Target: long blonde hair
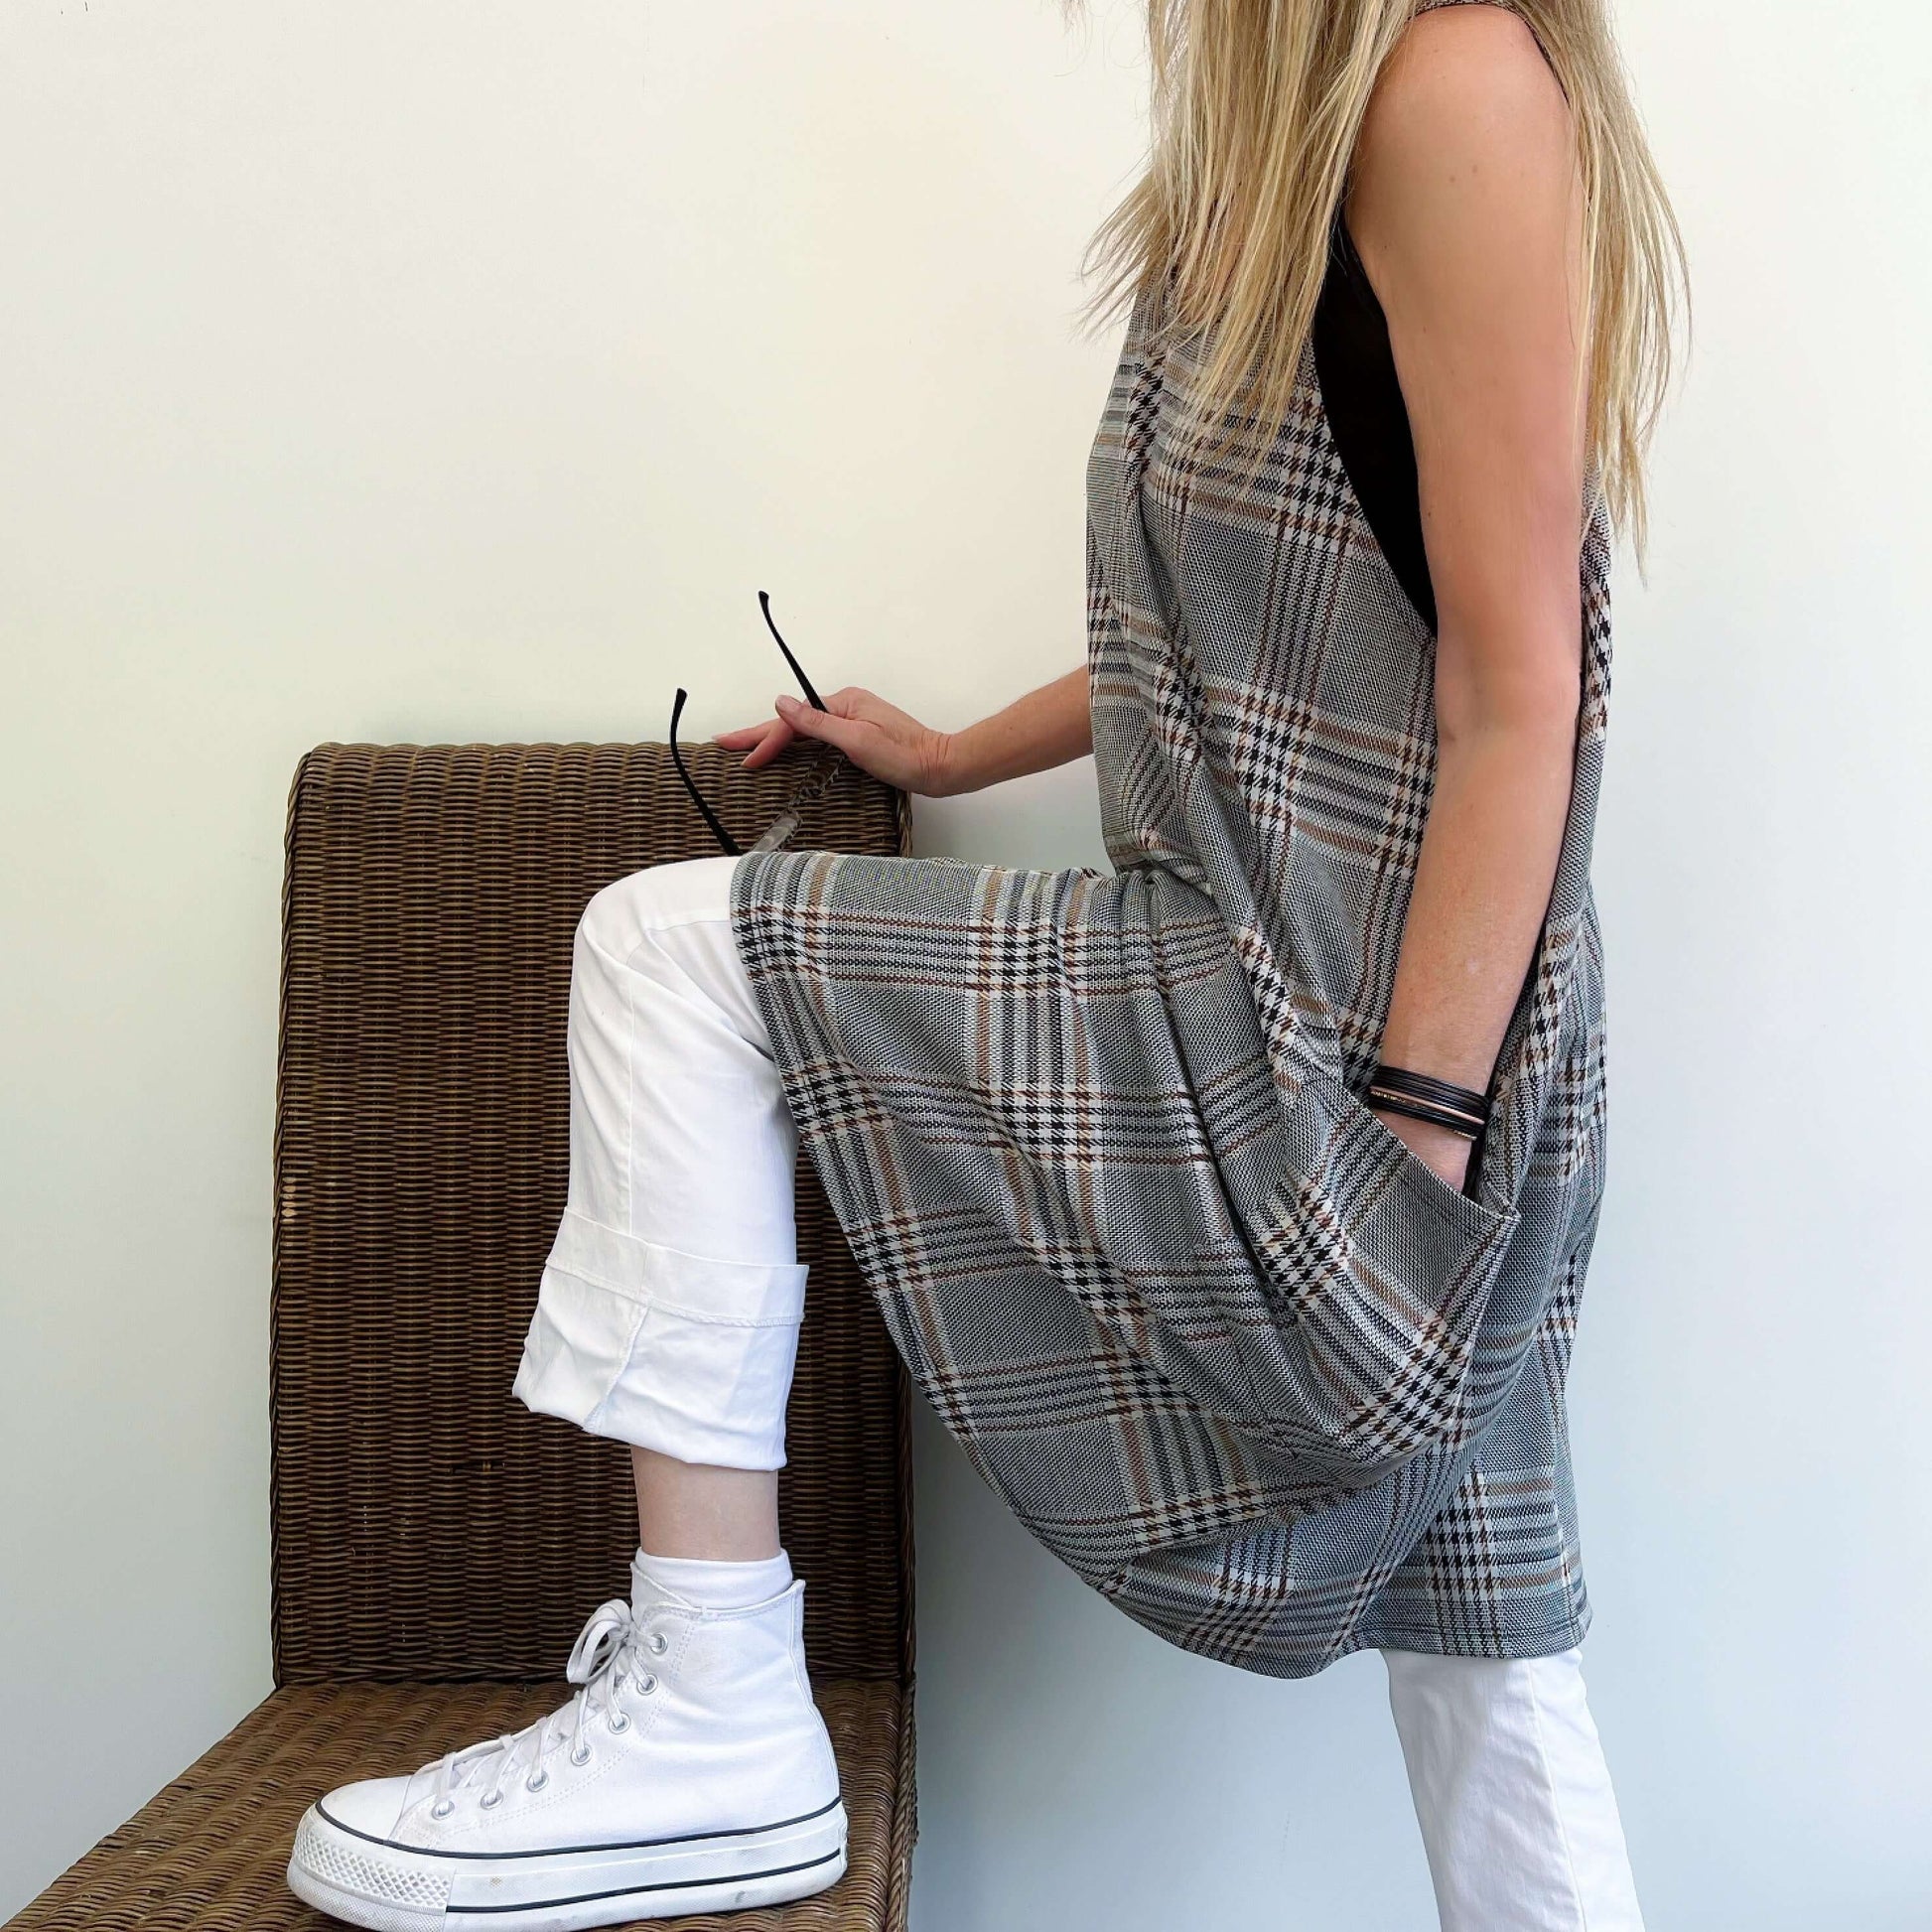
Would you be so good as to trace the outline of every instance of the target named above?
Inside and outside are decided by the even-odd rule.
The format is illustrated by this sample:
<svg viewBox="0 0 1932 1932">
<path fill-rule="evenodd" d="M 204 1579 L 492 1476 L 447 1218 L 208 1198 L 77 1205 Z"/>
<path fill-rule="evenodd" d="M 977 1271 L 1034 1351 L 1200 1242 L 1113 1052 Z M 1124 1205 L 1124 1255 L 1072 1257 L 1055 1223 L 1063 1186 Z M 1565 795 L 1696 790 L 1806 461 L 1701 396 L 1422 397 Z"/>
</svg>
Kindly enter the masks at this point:
<svg viewBox="0 0 1932 1932">
<path fill-rule="evenodd" d="M 1116 316 L 1141 293 L 1168 283 L 1164 328 L 1181 337 L 1215 334 L 1199 384 L 1204 411 L 1194 432 L 1211 447 L 1231 428 L 1220 413 L 1233 408 L 1271 427 L 1286 418 L 1326 266 L 1330 229 L 1371 93 L 1384 65 L 1423 0 L 1149 0 L 1154 135 L 1148 172 L 1092 237 L 1085 265 L 1100 281 L 1085 307 L 1090 322 Z M 1579 382 L 1587 382 L 1587 442 L 1611 514 L 1641 550 L 1646 526 L 1643 458 L 1670 380 L 1675 317 L 1687 295 L 1682 239 L 1636 112 L 1601 0 L 1506 0 L 1538 40 L 1570 104 L 1583 197 L 1585 294 L 1591 325 L 1580 345 Z"/>
</svg>

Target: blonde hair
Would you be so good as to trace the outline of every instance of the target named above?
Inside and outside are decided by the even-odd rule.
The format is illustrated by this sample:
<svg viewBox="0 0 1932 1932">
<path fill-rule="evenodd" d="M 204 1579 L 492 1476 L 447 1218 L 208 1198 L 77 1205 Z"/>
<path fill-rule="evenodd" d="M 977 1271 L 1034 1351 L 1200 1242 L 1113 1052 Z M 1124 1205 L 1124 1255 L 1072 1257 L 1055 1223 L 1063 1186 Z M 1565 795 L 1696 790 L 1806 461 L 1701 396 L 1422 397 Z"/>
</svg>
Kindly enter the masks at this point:
<svg viewBox="0 0 1932 1932">
<path fill-rule="evenodd" d="M 1202 370 L 1196 436 L 1211 446 L 1241 423 L 1206 424 L 1206 415 L 1237 407 L 1269 427 L 1286 418 L 1326 266 L 1330 231 L 1373 86 L 1422 0 L 1149 0 L 1154 134 L 1148 172 L 1092 237 L 1084 268 L 1101 279 L 1085 310 L 1096 324 L 1167 284 L 1164 333 L 1219 338 Z M 1580 381 L 1587 382 L 1587 446 L 1612 516 L 1642 550 L 1646 521 L 1642 460 L 1668 387 L 1680 297 L 1688 305 L 1682 239 L 1635 110 L 1601 0 L 1506 0 L 1538 41 L 1570 104 L 1582 190 L 1585 292 L 1590 324 L 1580 344 Z"/>
</svg>

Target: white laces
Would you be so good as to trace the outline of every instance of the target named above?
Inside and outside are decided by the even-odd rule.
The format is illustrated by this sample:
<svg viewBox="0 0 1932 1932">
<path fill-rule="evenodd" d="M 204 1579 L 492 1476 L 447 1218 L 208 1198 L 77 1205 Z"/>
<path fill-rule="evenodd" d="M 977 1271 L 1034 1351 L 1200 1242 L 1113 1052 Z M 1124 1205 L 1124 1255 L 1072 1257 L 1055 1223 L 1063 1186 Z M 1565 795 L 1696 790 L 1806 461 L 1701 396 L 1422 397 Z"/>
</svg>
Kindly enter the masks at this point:
<svg viewBox="0 0 1932 1932">
<path fill-rule="evenodd" d="M 648 1694 L 657 1681 L 641 1664 L 645 1650 L 659 1655 L 666 1646 L 662 1635 L 646 1636 L 626 1600 L 613 1598 L 595 1609 L 578 1636 L 565 1671 L 568 1681 L 581 1687 L 567 1709 L 573 1718 L 568 1731 L 572 1763 L 583 1765 L 590 1755 L 584 1736 L 587 1721 L 608 1709 L 612 1730 L 626 1730 L 630 1721 L 618 1705 L 616 1696 L 632 1664 L 638 1666 L 637 1690 Z M 561 1725 L 566 1712 L 559 1709 L 518 1731 L 451 1752 L 437 1761 L 432 1816 L 446 1818 L 454 1807 L 454 1793 L 493 1758 L 492 1775 L 480 1800 L 483 1808 L 492 1808 L 501 1798 L 505 1784 L 527 1748 L 526 1790 L 540 1791 L 550 1776 L 541 1759 L 566 1735 Z"/>
</svg>

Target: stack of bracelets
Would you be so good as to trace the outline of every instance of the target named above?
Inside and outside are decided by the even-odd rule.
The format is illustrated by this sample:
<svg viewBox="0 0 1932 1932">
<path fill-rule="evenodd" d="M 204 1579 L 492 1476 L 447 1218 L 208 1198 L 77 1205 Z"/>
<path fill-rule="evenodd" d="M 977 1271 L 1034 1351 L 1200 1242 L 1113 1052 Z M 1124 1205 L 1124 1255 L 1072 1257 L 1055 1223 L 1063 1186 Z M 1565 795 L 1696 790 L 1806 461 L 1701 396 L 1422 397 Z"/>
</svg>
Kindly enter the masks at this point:
<svg viewBox="0 0 1932 1932">
<path fill-rule="evenodd" d="M 1471 1141 L 1479 1139 L 1489 1119 L 1490 1103 L 1486 1096 L 1433 1077 L 1379 1063 L 1370 1077 L 1367 1093 L 1371 1104 L 1400 1115 L 1445 1127 Z"/>
</svg>

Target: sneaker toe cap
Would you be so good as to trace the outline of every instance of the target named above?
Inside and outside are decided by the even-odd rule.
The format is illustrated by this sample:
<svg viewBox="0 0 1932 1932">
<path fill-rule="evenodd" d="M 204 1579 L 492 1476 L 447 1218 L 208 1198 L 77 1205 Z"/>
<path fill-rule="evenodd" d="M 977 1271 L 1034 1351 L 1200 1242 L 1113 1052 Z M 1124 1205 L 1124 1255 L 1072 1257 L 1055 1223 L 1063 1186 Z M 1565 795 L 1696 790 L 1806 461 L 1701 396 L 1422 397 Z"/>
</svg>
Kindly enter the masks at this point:
<svg viewBox="0 0 1932 1932">
<path fill-rule="evenodd" d="M 372 1839 L 392 1840 L 406 1805 L 412 1777 L 396 1776 L 354 1782 L 335 1789 L 320 1801 L 319 1808 L 332 1823 L 352 1833 Z"/>
</svg>

